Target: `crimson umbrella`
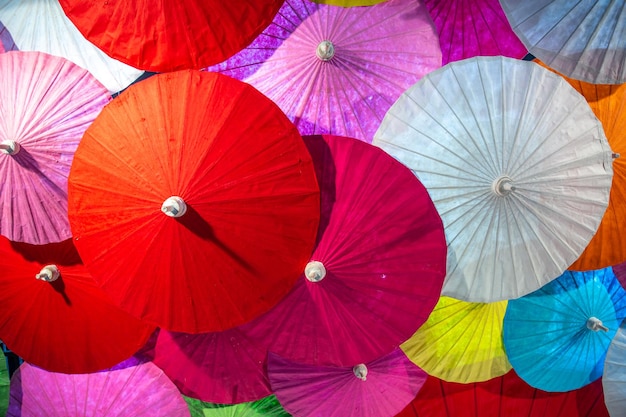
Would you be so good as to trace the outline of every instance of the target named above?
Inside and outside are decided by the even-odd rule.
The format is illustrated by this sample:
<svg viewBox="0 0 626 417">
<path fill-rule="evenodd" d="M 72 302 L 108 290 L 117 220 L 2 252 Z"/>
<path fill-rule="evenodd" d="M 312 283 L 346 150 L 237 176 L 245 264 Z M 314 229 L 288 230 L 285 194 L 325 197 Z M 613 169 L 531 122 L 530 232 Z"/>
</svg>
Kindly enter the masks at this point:
<svg viewBox="0 0 626 417">
<path fill-rule="evenodd" d="M 268 313 L 239 328 L 253 341 L 290 360 L 307 364 L 345 366 L 371 361 L 389 352 L 411 336 L 426 319 L 438 301 L 445 273 L 446 243 L 441 221 L 426 190 L 407 168 L 378 148 L 352 138 L 323 135 L 304 138 L 314 160 L 322 198 L 322 213 L 317 245 L 304 271 L 289 294 Z"/>
<path fill-rule="evenodd" d="M 287 360 L 273 353 L 268 354 L 268 373 L 275 395 L 286 411 L 294 416 L 321 417 L 392 417 L 410 403 L 425 382 L 427 376 L 425 372 L 410 362 L 399 348 L 369 363 L 358 363 L 353 366 L 341 367 L 306 365 Z"/>
<path fill-rule="evenodd" d="M 441 66 L 441 52 L 434 26 L 421 0 L 393 0 L 366 7 L 345 7 L 314 3 L 309 0 L 286 0 L 274 20 L 250 46 L 223 63 L 207 68 L 250 83 L 278 104 L 303 134 L 331 134 L 351 137 L 370 142 L 385 113 L 402 92 L 425 74 Z"/>
<path fill-rule="evenodd" d="M 148 0 L 129 2 L 118 0 L 109 0 L 103 5 L 94 1 L 74 0 L 59 0 L 60 4 L 67 15 L 86 38 L 111 56 L 134 67 L 157 72 L 166 72 L 184 69 L 199 69 L 225 60 L 246 46 L 270 23 L 282 4 L 282 0 L 233 0 L 226 2 L 219 0 L 191 0 L 183 2 L 155 2 Z"/>
<path fill-rule="evenodd" d="M 142 362 L 132 359 L 103 372 L 80 374 L 67 374 L 51 372 L 36 367 L 28 363 L 22 364 L 13 376 L 11 382 L 9 409 L 6 417 L 39 417 L 43 416 L 56 417 L 80 416 L 85 417 L 189 417 L 190 413 L 185 401 L 172 383 L 157 366 L 150 362 Z"/>
<path fill-rule="evenodd" d="M 96 284 L 90 274 L 82 264 L 71 239 L 58 243 L 35 245 L 11 242 L 0 236 L 0 267 L 4 271 L 0 276 L 0 338 L 13 352 L 33 364 L 51 371 L 69 373 L 90 372 L 110 367 L 134 354 L 148 339 L 155 327 L 131 316 L 116 307 Z"/>
<path fill-rule="evenodd" d="M 565 392 L 548 392 L 529 387 L 513 370 L 502 376 L 483 382 L 467 384 L 445 382 L 430 375 L 415 398 L 397 417 L 609 417 L 604 401 L 601 381 L 599 380 L 581 389 Z"/>
<path fill-rule="evenodd" d="M 442 51 L 442 64 L 476 56 L 489 56 L 498 55 L 516 58 L 523 58 L 527 53 L 526 48 L 521 42 L 513 31 L 502 9 L 498 0 L 425 0 L 424 2 L 437 28 Z"/>
<path fill-rule="evenodd" d="M 315 240 L 319 216 L 319 191 L 311 158 L 297 130 L 272 102 L 249 85 L 220 74 L 188 70 L 153 76 L 128 88 L 106 107 L 86 132 L 77 149 L 69 178 L 69 218 L 77 247 L 84 261 L 96 280 L 116 304 L 136 316 L 151 321 L 168 330 L 196 333 L 223 330 L 243 323 L 269 309 L 290 290 L 308 260 Z"/>
<path fill-rule="evenodd" d="M 65 59 L 43 53 L 13 51 L 0 54 L 0 139 L 0 174 L 3 179 L 0 185 L 0 233 L 11 240 L 37 244 L 61 241 L 72 237 L 67 214 L 67 181 L 75 150 L 86 128 L 91 124 L 110 98 L 105 88 L 85 70 Z"/>
</svg>

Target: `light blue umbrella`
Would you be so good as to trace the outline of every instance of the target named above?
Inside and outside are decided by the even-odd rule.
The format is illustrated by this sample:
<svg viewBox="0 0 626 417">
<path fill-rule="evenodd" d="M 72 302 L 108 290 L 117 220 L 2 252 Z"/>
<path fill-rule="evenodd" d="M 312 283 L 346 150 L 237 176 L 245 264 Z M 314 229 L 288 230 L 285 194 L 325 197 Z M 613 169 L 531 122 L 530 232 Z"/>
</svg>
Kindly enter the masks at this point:
<svg viewBox="0 0 626 417">
<path fill-rule="evenodd" d="M 581 272 L 567 271 L 555 280 L 526 296 L 509 301 L 503 324 L 504 347 L 513 369 L 531 386 L 545 391 L 560 392 L 573 390 L 591 383 L 602 375 L 604 359 L 610 343 L 626 313 L 626 293 L 617 280 L 611 267 L 598 270 Z"/>
</svg>

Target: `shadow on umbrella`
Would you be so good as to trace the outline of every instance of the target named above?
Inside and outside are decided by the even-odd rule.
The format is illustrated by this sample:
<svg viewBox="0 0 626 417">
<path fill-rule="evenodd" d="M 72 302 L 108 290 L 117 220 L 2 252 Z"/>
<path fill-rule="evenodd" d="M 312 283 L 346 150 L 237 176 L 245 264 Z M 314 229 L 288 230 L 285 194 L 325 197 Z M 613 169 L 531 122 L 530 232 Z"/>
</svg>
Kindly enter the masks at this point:
<svg viewBox="0 0 626 417">
<path fill-rule="evenodd" d="M 46 174 L 42 172 L 39 165 L 33 156 L 22 146 L 19 151 L 15 154 L 13 156 L 14 161 L 22 167 L 30 171 L 35 172 L 40 179 L 45 185 L 48 188 L 53 190 L 56 195 L 63 196 L 66 200 L 67 196 L 67 192 L 52 181 L 48 178 Z"/>
<path fill-rule="evenodd" d="M 70 300 L 65 291 L 65 284 L 63 281 L 63 277 L 61 276 L 56 280 L 54 281 L 49 283 L 54 290 L 62 296 L 65 302 L 68 306 L 71 306 L 72 304 L 71 300 Z"/>
</svg>

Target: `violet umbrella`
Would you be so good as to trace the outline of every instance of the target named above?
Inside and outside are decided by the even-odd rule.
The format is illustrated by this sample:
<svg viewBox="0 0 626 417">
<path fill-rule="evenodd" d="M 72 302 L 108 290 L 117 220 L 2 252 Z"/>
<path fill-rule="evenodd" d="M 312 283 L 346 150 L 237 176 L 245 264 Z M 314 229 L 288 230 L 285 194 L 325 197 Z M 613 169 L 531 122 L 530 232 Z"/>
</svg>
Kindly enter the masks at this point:
<svg viewBox="0 0 626 417">
<path fill-rule="evenodd" d="M 1 53 L 13 50 L 17 50 L 17 48 L 11 34 L 2 23 L 0 20 L 0 53 Z"/>
<path fill-rule="evenodd" d="M 74 153 L 83 134 L 110 99 L 107 89 L 85 70 L 65 59 L 39 52 L 12 51 L 0 55 L 0 170 L 3 180 L 0 186 L 0 233 L 11 240 L 37 244 L 61 241 L 72 237 L 68 218 L 67 184 Z"/>
<path fill-rule="evenodd" d="M 513 31 L 502 9 L 498 0 L 425 0 L 424 2 L 437 28 L 442 51 L 442 64 L 476 56 L 489 56 L 500 55 L 515 58 L 523 58 L 527 53 L 526 48 L 521 42 Z"/>
<path fill-rule="evenodd" d="M 313 3 L 309 0 L 286 0 L 273 21 L 250 46 L 222 63 L 208 68 L 248 82 L 277 103 L 303 134 L 331 134 L 351 137 L 371 142 L 375 131 L 387 110 L 402 92 L 425 74 L 441 66 L 441 52 L 434 26 L 423 3 L 418 0 L 393 0 L 367 7 L 344 7 Z"/>
<path fill-rule="evenodd" d="M 289 294 L 267 313 L 239 328 L 254 342 L 287 359 L 306 364 L 344 366 L 371 361 L 389 352 L 411 336 L 426 319 L 439 299 L 445 269 L 446 245 L 441 220 L 426 190 L 407 168 L 378 148 L 352 138 L 325 135 L 304 137 L 314 161 L 321 194 L 321 213 L 317 244 L 304 271 Z"/>
<path fill-rule="evenodd" d="M 58 0 L 40 0 L 34 1 L 12 0 L 0 0 L 0 20 L 12 36 L 19 50 L 28 51 L 39 51 L 64 58 L 86 69 L 112 93 L 118 92 L 128 86 L 144 72 L 111 58 L 86 39 L 64 13 Z"/>
<path fill-rule="evenodd" d="M 189 417 L 190 413 L 185 401 L 174 385 L 157 366 L 150 362 L 143 362 L 131 359 L 106 371 L 84 374 L 66 374 L 50 372 L 24 362 L 12 377 L 11 383 L 9 409 L 6 417 L 38 417 L 42 416 L 57 417 L 79 416 L 84 417 L 139 417 L 143 416 L 158 417 Z"/>
<path fill-rule="evenodd" d="M 416 395 L 426 380 L 427 374 L 409 360 L 399 348 L 371 362 L 341 367 L 306 365 L 287 360 L 270 352 L 268 359 L 268 373 L 272 387 L 278 400 L 287 411 L 295 417 L 392 417 L 409 404 Z"/>
</svg>

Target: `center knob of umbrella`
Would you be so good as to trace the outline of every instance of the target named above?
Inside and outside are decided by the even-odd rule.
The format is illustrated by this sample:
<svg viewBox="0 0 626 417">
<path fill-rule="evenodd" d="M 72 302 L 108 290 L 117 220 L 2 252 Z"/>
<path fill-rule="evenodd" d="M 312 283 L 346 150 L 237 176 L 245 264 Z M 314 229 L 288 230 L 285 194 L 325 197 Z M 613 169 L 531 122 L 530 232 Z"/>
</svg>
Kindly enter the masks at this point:
<svg viewBox="0 0 626 417">
<path fill-rule="evenodd" d="M 323 61 L 328 61 L 332 59 L 335 53 L 334 45 L 331 41 L 327 40 L 323 40 L 323 41 L 319 43 L 316 50 L 316 54 L 319 59 Z"/>
<path fill-rule="evenodd" d="M 503 197 L 509 195 L 516 188 L 513 186 L 513 182 L 511 178 L 507 176 L 501 176 L 496 178 L 492 184 L 492 191 L 497 195 Z"/>
<path fill-rule="evenodd" d="M 19 152 L 20 148 L 20 144 L 17 142 L 13 140 L 5 140 L 1 142 L 0 143 L 0 151 L 6 154 L 13 155 L 17 154 Z"/>
<path fill-rule="evenodd" d="M 171 196 L 164 201 L 161 207 L 161 211 L 168 216 L 173 217 L 180 217 L 184 215 L 187 209 L 187 206 L 185 202 L 181 197 L 177 196 Z"/>
<path fill-rule="evenodd" d="M 58 267 L 55 265 L 45 265 L 38 274 L 35 275 L 36 279 L 48 282 L 52 282 L 56 280 L 60 277 L 60 273 Z"/>
<path fill-rule="evenodd" d="M 308 280 L 312 282 L 318 282 L 322 280 L 326 275 L 326 270 L 324 266 L 321 262 L 317 261 L 310 261 L 305 268 L 305 275 Z"/>
<path fill-rule="evenodd" d="M 586 324 L 587 328 L 591 330 L 596 331 L 602 330 L 606 332 L 609 330 L 606 326 L 604 326 L 601 320 L 595 317 L 591 317 L 587 320 Z"/>
<path fill-rule="evenodd" d="M 353 372 L 355 376 L 359 379 L 363 381 L 366 381 L 368 370 L 365 364 L 358 364 L 353 367 Z"/>
</svg>

